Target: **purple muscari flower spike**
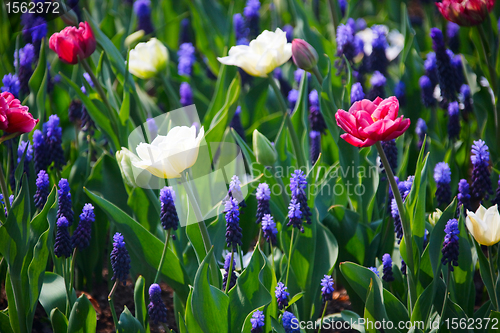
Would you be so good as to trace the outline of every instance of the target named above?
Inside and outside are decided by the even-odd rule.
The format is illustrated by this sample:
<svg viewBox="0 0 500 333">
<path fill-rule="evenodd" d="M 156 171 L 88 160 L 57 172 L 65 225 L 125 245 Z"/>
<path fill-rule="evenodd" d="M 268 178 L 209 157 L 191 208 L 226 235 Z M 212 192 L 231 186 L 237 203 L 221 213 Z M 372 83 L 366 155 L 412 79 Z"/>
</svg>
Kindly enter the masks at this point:
<svg viewBox="0 0 500 333">
<path fill-rule="evenodd" d="M 30 91 L 28 83 L 33 73 L 32 65 L 35 59 L 35 47 L 31 44 L 26 44 L 24 47 L 14 53 L 14 64 L 17 69 L 18 67 L 18 77 L 20 85 L 20 91 L 24 96 L 28 95 Z"/>
<path fill-rule="evenodd" d="M 309 110 L 310 112 L 309 117 L 309 121 L 311 125 L 311 130 L 319 132 L 325 134 L 327 128 L 326 123 L 320 111 L 320 105 L 318 93 L 316 90 L 312 90 L 309 94 Z"/>
<path fill-rule="evenodd" d="M 385 27 L 381 25 L 374 25 L 372 29 L 374 36 L 372 43 L 372 52 L 369 58 L 369 67 L 371 71 L 378 71 L 385 75 L 387 70 L 387 67 L 389 62 L 386 55 L 387 42 L 387 38 L 386 36 L 387 32 Z"/>
<path fill-rule="evenodd" d="M 191 88 L 191 86 L 186 82 L 182 82 L 180 86 L 180 91 L 179 89 L 180 97 L 180 102 L 182 106 L 187 106 L 193 104 L 193 94 Z"/>
<path fill-rule="evenodd" d="M 432 107 L 436 104 L 436 100 L 434 97 L 434 87 L 429 77 L 425 75 L 424 75 L 419 79 L 419 83 L 421 90 L 421 96 L 423 105 L 428 108 Z"/>
<path fill-rule="evenodd" d="M 250 32 L 249 28 L 248 28 L 244 18 L 241 13 L 238 13 L 233 15 L 233 26 L 235 34 L 236 40 L 236 45 L 248 45 L 249 43 L 249 36 Z"/>
<path fill-rule="evenodd" d="M 298 324 L 297 326 L 298 321 L 297 318 L 290 312 L 286 311 L 283 313 L 282 320 L 283 326 L 285 330 L 285 333 L 300 333 L 300 329 Z"/>
<path fill-rule="evenodd" d="M 481 200 L 484 198 L 488 199 L 489 195 L 492 193 L 492 188 L 490 176 L 489 163 L 489 156 L 488 147 L 483 140 L 474 141 L 471 151 L 471 161 L 473 165 L 472 176 L 471 197 L 475 200 Z"/>
<path fill-rule="evenodd" d="M 278 282 L 278 283 L 275 290 L 275 295 L 277 300 L 278 306 L 279 309 L 282 310 L 288 307 L 288 301 L 289 293 L 287 292 L 287 288 L 282 282 Z"/>
<path fill-rule="evenodd" d="M 396 144 L 395 139 L 387 141 L 382 141 L 381 144 L 384 152 L 388 160 L 394 175 L 396 172 L 397 165 L 398 161 L 398 152 Z M 384 168 L 381 173 L 385 173 L 385 169 Z M 381 166 L 383 169 L 383 164 L 381 162 Z"/>
<path fill-rule="evenodd" d="M 451 172 L 450 168 L 446 162 L 437 163 L 434 169 L 434 179 L 437 186 L 436 195 L 438 206 L 445 204 L 446 206 L 450 202 L 451 198 L 451 190 L 450 186 L 451 178 Z"/>
<path fill-rule="evenodd" d="M 91 118 L 86 108 L 84 107 L 83 106 L 80 121 L 81 119 L 81 129 L 82 131 L 87 133 L 92 136 L 94 132 L 95 126 L 95 124 Z"/>
<path fill-rule="evenodd" d="M 59 124 L 60 121 L 58 115 L 51 115 L 46 123 L 43 124 L 43 133 L 45 142 L 45 146 L 47 150 L 48 162 L 49 166 L 53 161 L 55 169 L 61 170 L 66 163 L 63 150 L 61 145 L 62 143 L 62 130 Z"/>
<path fill-rule="evenodd" d="M 71 240 L 70 235 L 68 229 L 68 222 L 65 217 L 61 217 L 56 222 L 57 226 L 57 230 L 54 245 L 54 254 L 58 257 L 62 257 L 67 258 L 71 256 L 72 250 Z"/>
<path fill-rule="evenodd" d="M 301 80 L 303 75 L 304 75 L 305 71 L 303 69 L 299 68 L 298 69 L 294 71 L 294 79 L 298 86 L 299 85 L 300 85 Z"/>
<path fill-rule="evenodd" d="M 47 23 L 43 17 L 38 17 L 33 21 L 33 26 L 29 29 L 31 36 L 32 42 L 35 48 L 37 55 L 38 55 L 40 48 L 41 44 L 41 40 L 47 35 Z"/>
<path fill-rule="evenodd" d="M 230 197 L 225 203 L 225 208 L 226 230 L 226 234 L 225 234 L 227 246 L 234 251 L 238 250 L 237 249 L 237 245 L 242 245 L 242 230 L 239 224 L 239 213 L 238 203 L 236 199 Z"/>
<path fill-rule="evenodd" d="M 80 120 L 82 115 L 83 106 L 81 101 L 77 99 L 73 99 L 70 104 L 68 110 L 68 117 L 70 121 L 74 123 Z"/>
<path fill-rule="evenodd" d="M 84 205 L 81 215 L 80 213 L 80 221 L 72 237 L 72 244 L 74 248 L 83 249 L 90 245 L 91 231 L 91 225 L 95 220 L 94 207 L 89 203 Z"/>
<path fill-rule="evenodd" d="M 252 326 L 251 331 L 251 333 L 262 333 L 263 329 L 265 317 L 263 312 L 259 310 L 257 310 L 252 314 L 252 318 L 250 320 Z"/>
<path fill-rule="evenodd" d="M 459 138 L 460 130 L 460 120 L 459 105 L 457 101 L 449 103 L 448 108 L 449 121 L 448 122 L 448 132 L 450 140 L 457 139 Z"/>
<path fill-rule="evenodd" d="M 291 25 L 288 24 L 284 26 L 283 25 L 282 29 L 286 34 L 288 44 L 289 43 L 291 43 L 293 39 L 294 29 Z"/>
<path fill-rule="evenodd" d="M 245 137 L 245 131 L 242 124 L 240 115 L 241 113 L 241 106 L 238 106 L 235 111 L 234 115 L 230 123 L 230 127 L 234 129 L 239 136 L 246 142 Z"/>
<path fill-rule="evenodd" d="M 290 109 L 292 112 L 295 108 L 295 106 L 299 96 L 299 91 L 295 89 L 292 89 L 288 94 L 287 98 L 289 103 Z"/>
<path fill-rule="evenodd" d="M 445 229 L 445 233 L 446 233 L 443 244 L 442 251 L 443 256 L 441 261 L 443 265 L 449 265 L 449 270 L 454 271 L 453 266 L 458 266 L 459 244 L 459 238 L 458 236 L 460 232 L 458 228 L 458 221 L 455 219 L 450 219 L 447 223 Z"/>
<path fill-rule="evenodd" d="M 19 144 L 17 152 L 17 163 L 19 164 L 26 149 L 26 153 L 23 168 L 24 166 L 24 171 L 29 177 L 29 163 L 32 161 L 33 157 L 33 147 L 29 141 L 21 141 Z"/>
<path fill-rule="evenodd" d="M 334 283 L 332 277 L 328 275 L 324 275 L 324 277 L 321 281 L 321 285 L 322 287 L 321 289 L 323 302 L 326 302 L 332 299 L 332 295 L 334 290 L 334 286 L 333 288 Z"/>
<path fill-rule="evenodd" d="M 403 275 L 406 275 L 407 273 L 407 266 L 405 262 L 403 261 L 405 260 L 401 260 L 401 271 Z"/>
<path fill-rule="evenodd" d="M 225 290 L 227 285 L 228 277 L 229 272 L 231 263 L 231 253 L 228 253 L 225 258 L 224 266 L 224 270 L 225 272 L 223 275 L 223 290 Z M 231 276 L 230 281 L 229 290 L 236 284 L 236 280 L 237 278 L 235 272 L 236 262 L 233 255 L 233 264 L 231 272 Z"/>
<path fill-rule="evenodd" d="M 150 0 L 136 0 L 134 3 L 133 8 L 138 20 L 137 30 L 144 30 L 145 34 L 149 34 L 153 33 L 154 29 L 151 18 L 151 4 Z"/>
<path fill-rule="evenodd" d="M 301 231 L 303 234 L 304 230 L 304 229 L 302 225 L 302 213 L 300 207 L 300 203 L 298 203 L 296 198 L 292 198 L 288 207 L 289 211 L 288 213 L 289 221 L 286 226 L 291 226 L 295 227 Z"/>
<path fill-rule="evenodd" d="M 397 240 L 398 240 L 398 244 L 400 243 L 403 236 L 403 232 L 402 223 L 400 219 L 399 213 L 396 200 L 392 197 L 391 204 L 391 214 L 393 218 L 394 226 L 395 231 Z"/>
<path fill-rule="evenodd" d="M 78 20 L 78 21 L 82 21 L 82 16 L 80 7 L 78 6 L 79 0 L 70 0 L 66 1 L 66 3 L 69 8 L 74 9 L 72 10 L 76 13 Z M 129 4 L 131 4 L 132 0 L 126 0 L 125 2 Z"/>
<path fill-rule="evenodd" d="M 365 20 L 366 19 L 361 18 L 357 18 L 359 19 L 356 19 L 356 31 L 360 31 L 365 29 L 367 28 L 367 24 Z"/>
<path fill-rule="evenodd" d="M 416 126 L 415 131 L 417 135 L 419 140 L 418 142 L 418 146 L 419 150 L 421 149 L 425 136 L 427 133 L 427 126 L 425 121 L 421 118 L 418 118 Z"/>
<path fill-rule="evenodd" d="M 385 87 L 386 81 L 387 81 L 385 77 L 381 72 L 377 71 L 375 71 L 370 80 L 371 85 L 371 89 L 368 93 L 368 99 L 372 100 L 372 101 L 376 99 L 378 97 L 385 98 Z"/>
<path fill-rule="evenodd" d="M 15 74 L 9 74 L 11 73 L 4 75 L 3 79 L 2 80 L 3 86 L 0 88 L 1 92 L 9 92 L 15 96 L 13 97 L 19 98 L 20 84 L 20 82 L 17 75 Z"/>
<path fill-rule="evenodd" d="M 473 112 L 473 104 L 470 87 L 466 84 L 463 84 L 460 89 L 460 97 L 461 101 L 463 104 L 463 115 L 465 119 L 468 115 L 468 114 Z"/>
<path fill-rule="evenodd" d="M 386 253 L 387 254 L 384 254 L 382 258 L 383 266 L 383 275 L 382 279 L 387 282 L 391 282 L 394 281 L 392 266 L 392 260 L 390 254 Z"/>
<path fill-rule="evenodd" d="M 262 183 L 258 185 L 256 193 L 257 203 L 257 208 L 256 223 L 260 223 L 265 215 L 267 214 L 271 214 L 269 201 L 270 203 L 270 194 L 271 194 L 269 186 L 267 183 Z"/>
<path fill-rule="evenodd" d="M 354 32 L 357 32 L 356 27 L 356 21 L 352 18 L 348 18 L 346 24 L 349 25 Z"/>
<path fill-rule="evenodd" d="M 158 128 L 154 119 L 155 118 L 147 118 L 146 120 L 148 131 L 148 138 L 151 142 L 153 140 L 157 137 L 158 133 Z"/>
<path fill-rule="evenodd" d="M 394 94 L 398 100 L 401 107 L 406 105 L 406 87 L 403 81 L 399 81 L 396 85 L 394 89 Z"/>
<path fill-rule="evenodd" d="M 272 245 L 276 245 L 276 241 L 277 241 L 276 237 L 277 231 L 276 224 L 273 220 L 273 217 L 269 214 L 265 214 L 262 219 L 262 228 L 263 234 L 267 241 L 269 243 Z"/>
<path fill-rule="evenodd" d="M 174 232 L 176 231 L 179 225 L 179 220 L 175 205 L 175 193 L 172 187 L 165 187 L 161 189 L 160 194 L 161 209 L 160 212 L 160 221 L 162 226 L 165 231 L 170 229 Z M 172 235 L 172 238 L 175 239 L 175 235 Z"/>
<path fill-rule="evenodd" d="M 355 32 L 350 25 L 340 24 L 337 28 L 336 36 L 337 48 L 337 56 L 341 57 L 345 56 L 348 61 L 352 62 L 354 58 L 361 50 L 357 46 L 355 38 Z"/>
<path fill-rule="evenodd" d="M 236 199 L 239 204 L 240 207 L 246 207 L 246 204 L 244 200 L 243 194 L 241 190 L 241 181 L 240 181 L 238 176 L 237 175 L 233 175 L 230 182 L 229 186 L 228 197 Z"/>
<path fill-rule="evenodd" d="M 357 82 L 352 85 L 351 90 L 350 99 L 351 97 L 351 105 L 356 102 L 361 100 L 365 98 L 365 94 L 364 94 L 362 85 L 358 82 Z"/>
<path fill-rule="evenodd" d="M 460 94 L 460 89 L 463 83 L 464 85 L 465 81 L 465 78 L 462 63 L 461 56 L 459 55 L 454 55 L 452 51 L 451 50 L 447 50 L 448 55 L 449 54 L 451 61 L 452 66 L 454 70 L 455 76 L 455 88 L 458 94 L 459 92 Z"/>
<path fill-rule="evenodd" d="M 183 44 L 184 43 L 188 43 L 192 42 L 191 34 L 190 29 L 190 21 L 188 18 L 184 18 L 181 22 L 180 32 L 179 37 L 179 45 Z"/>
<path fill-rule="evenodd" d="M 48 194 L 49 194 L 49 177 L 45 170 L 40 170 L 37 177 L 36 182 L 36 186 L 37 188 L 34 197 L 35 206 L 39 209 L 42 210 L 46 202 Z"/>
<path fill-rule="evenodd" d="M 457 212 L 458 215 L 460 211 L 460 207 L 463 206 L 464 208 L 464 214 L 466 214 L 466 210 L 471 208 L 470 207 L 470 199 L 471 197 L 469 193 L 469 185 L 466 179 L 461 179 L 458 184 L 458 193 L 457 197 L 458 201 Z M 494 202 L 492 202 L 492 204 L 496 204 L 500 202 L 499 200 L 498 202 L 499 195 L 499 191 L 497 188 L 497 195 Z"/>
<path fill-rule="evenodd" d="M 149 294 L 150 302 L 148 305 L 148 312 L 150 320 L 156 325 L 160 322 L 163 323 L 167 323 L 167 309 L 164 303 L 161 298 L 161 287 L 155 283 L 150 286 L 149 290 Z"/>
<path fill-rule="evenodd" d="M 70 227 L 73 222 L 74 218 L 74 214 L 72 209 L 72 205 L 70 189 L 69 182 L 64 178 L 59 181 L 58 198 L 58 204 L 57 219 L 64 216 L 68 221 Z"/>
<path fill-rule="evenodd" d="M 195 61 L 195 49 L 192 43 L 185 43 L 180 45 L 179 51 L 177 52 L 178 58 L 178 74 L 181 75 L 190 77 L 192 73 L 192 68 Z"/>
<path fill-rule="evenodd" d="M 449 47 L 452 52 L 457 53 L 459 52 L 460 40 L 459 32 L 460 26 L 457 24 L 452 22 L 448 22 L 447 25 L 446 31 L 448 44 Z"/>
<path fill-rule="evenodd" d="M 121 282 L 126 286 L 126 281 L 128 277 L 130 269 L 130 257 L 125 245 L 124 238 L 121 234 L 117 232 L 113 237 L 113 249 L 110 255 L 110 259 L 113 272 L 112 280 L 116 280 Z"/>
<path fill-rule="evenodd" d="M 309 134 L 311 147 L 310 148 L 310 153 L 311 163 L 313 164 L 318 160 L 321 150 L 321 133 L 317 131 L 312 130 Z"/>
<path fill-rule="evenodd" d="M 301 213 L 301 218 L 306 220 L 307 224 L 311 224 L 311 218 L 312 214 L 308 205 L 305 190 L 307 186 L 307 182 L 306 177 L 303 171 L 298 169 L 299 170 L 295 170 L 290 179 L 290 187 L 292 199 L 296 199 L 295 203 L 298 203 Z M 290 212 L 289 215 L 290 218 Z"/>
<path fill-rule="evenodd" d="M 433 41 L 433 48 L 436 54 L 437 76 L 441 91 L 442 96 L 448 101 L 452 101 L 456 99 L 456 91 L 455 87 L 456 79 L 456 75 L 455 70 L 451 62 L 450 55 L 446 51 L 443 35 L 441 31 L 437 28 L 432 28 L 430 34 Z"/>
<path fill-rule="evenodd" d="M 261 4 L 259 0 L 247 0 L 243 13 L 247 23 L 250 31 L 250 38 L 254 38 L 258 36 L 260 32 L 260 29 L 259 25 L 260 21 L 260 16 L 259 12 Z"/>
<path fill-rule="evenodd" d="M 34 131 L 33 136 L 34 158 L 34 163 L 35 173 L 38 174 L 40 170 L 43 170 L 47 168 L 49 164 L 48 161 L 47 151 L 44 138 L 42 132 L 38 129 Z"/>
<path fill-rule="evenodd" d="M 427 54 L 427 58 L 424 62 L 425 75 L 430 79 L 431 83 L 432 89 L 434 89 L 434 86 L 438 83 L 437 70 L 436 58 L 436 54 L 435 52 L 431 52 Z"/>
<path fill-rule="evenodd" d="M 345 17 L 347 8 L 347 0 L 338 0 L 339 8 L 340 8 L 341 18 Z"/>
<path fill-rule="evenodd" d="M 379 272 L 376 267 L 369 267 L 368 269 L 370 270 L 378 276 L 376 277 L 380 277 Z"/>
</svg>

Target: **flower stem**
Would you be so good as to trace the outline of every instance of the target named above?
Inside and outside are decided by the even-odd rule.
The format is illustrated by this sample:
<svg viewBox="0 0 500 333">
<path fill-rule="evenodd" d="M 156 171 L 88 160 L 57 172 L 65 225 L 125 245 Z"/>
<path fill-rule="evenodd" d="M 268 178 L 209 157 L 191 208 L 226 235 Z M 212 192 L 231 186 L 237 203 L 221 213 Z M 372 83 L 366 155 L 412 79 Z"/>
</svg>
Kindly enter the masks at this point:
<svg viewBox="0 0 500 333">
<path fill-rule="evenodd" d="M 71 261 L 69 273 L 70 279 L 69 284 L 69 288 L 70 296 L 72 291 L 74 283 L 74 275 L 76 256 L 77 252 L 77 248 L 75 246 L 75 249 L 74 249 Z"/>
<path fill-rule="evenodd" d="M 243 252 L 240 245 L 237 246 L 239 257 L 240 265 L 241 273 L 244 269 L 243 264 Z"/>
<path fill-rule="evenodd" d="M 322 314 L 320 323 L 320 327 L 318 329 L 318 333 L 320 333 L 323 325 L 323 322 L 327 307 L 328 303 L 328 301 L 326 301 L 324 307 Z"/>
<path fill-rule="evenodd" d="M 167 233 L 165 242 L 162 254 L 159 265 L 157 271 L 154 281 L 154 283 L 157 283 L 164 261 L 165 257 L 168 247 L 168 245 L 172 229 L 170 228 Z"/>
<path fill-rule="evenodd" d="M 285 285 L 288 286 L 289 268 L 290 270 L 291 260 L 292 250 L 294 235 L 295 229 L 296 228 L 292 227 L 292 232 L 290 242 L 289 252 L 288 259 L 287 270 L 286 274 Z"/>
<path fill-rule="evenodd" d="M 410 224 L 406 217 L 403 201 L 392 171 L 391 167 L 379 140 L 375 144 L 382 162 L 394 196 L 396 201 L 402 225 L 405 244 L 406 246 L 406 259 L 407 267 L 409 272 L 408 277 L 408 289 L 410 300 L 410 314 L 416 301 L 415 297 L 417 296 L 413 278 L 415 269 L 414 265 L 412 237 Z"/>
<path fill-rule="evenodd" d="M 225 292 L 227 294 L 230 288 L 231 276 L 232 276 L 233 264 L 234 253 L 234 249 L 232 247 L 231 254 L 230 264 L 229 271 L 227 272 L 227 276 Z"/>
<path fill-rule="evenodd" d="M 319 71 L 317 66 L 315 66 L 312 71 L 312 72 L 316 77 L 316 78 L 318 81 L 320 87 L 322 87 L 323 79 L 323 78 L 320 72 Z"/>
<path fill-rule="evenodd" d="M 490 271 L 491 277 L 493 284 L 496 284 L 496 281 L 494 271 L 493 255 L 492 246 L 488 246 L 488 259 L 490 267 Z M 495 308 L 498 312 L 499 306 L 498 299 L 496 291 L 496 288 L 494 288 L 494 293 L 493 298 L 492 296 L 494 302 Z M 491 299 L 491 294 L 490 297 Z"/>
<path fill-rule="evenodd" d="M 280 106 L 285 117 L 286 125 L 287 126 L 292 143 L 293 149 L 296 156 L 297 162 L 299 166 L 304 166 L 306 165 L 298 137 L 289 116 L 287 109 L 286 103 L 283 97 L 279 88 L 276 83 L 271 73 L 268 76 L 270 84 L 280 104 Z"/>
<path fill-rule="evenodd" d="M 442 325 L 447 302 L 448 297 L 449 287 L 451 272 L 451 264 L 450 262 L 447 266 L 448 268 L 448 272 L 446 280 L 446 285 L 444 298 L 443 302 L 443 306 L 441 311 L 440 322 L 441 320 L 440 326 Z"/>
<path fill-rule="evenodd" d="M 10 206 L 10 202 L 9 198 L 8 189 L 5 180 L 5 176 L 3 170 L 2 164 L 0 162 L 0 186 L 4 199 L 4 204 L 6 209 L 7 215 L 11 207 Z"/>
<path fill-rule="evenodd" d="M 114 323 L 115 329 L 116 332 L 118 329 L 118 321 L 114 305 L 113 297 L 117 287 L 119 281 L 120 280 L 116 279 L 114 284 L 108 296 L 108 300 Z"/>
</svg>

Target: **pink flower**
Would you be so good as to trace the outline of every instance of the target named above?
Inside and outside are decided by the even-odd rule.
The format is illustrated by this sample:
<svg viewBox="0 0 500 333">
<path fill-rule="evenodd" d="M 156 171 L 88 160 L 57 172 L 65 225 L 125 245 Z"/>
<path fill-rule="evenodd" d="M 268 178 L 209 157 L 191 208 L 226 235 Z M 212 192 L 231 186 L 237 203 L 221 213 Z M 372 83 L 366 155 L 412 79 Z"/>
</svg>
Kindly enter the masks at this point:
<svg viewBox="0 0 500 333">
<path fill-rule="evenodd" d="M 408 128 L 410 124 L 410 119 L 403 119 L 403 116 L 398 118 L 399 104 L 398 99 L 393 96 L 386 99 L 378 97 L 373 102 L 367 99 L 356 102 L 352 105 L 348 112 L 341 109 L 338 110 L 335 116 L 338 126 L 342 128 L 346 133 L 341 135 L 344 140 L 357 147 L 367 147 L 372 145 L 379 141 L 385 141 L 395 139 L 404 133 Z"/>
<path fill-rule="evenodd" d="M 447 20 L 455 23 L 461 26 L 474 26 L 483 22 L 495 4 L 495 0 L 444 0 L 441 2 L 436 2 L 436 5 L 441 13 Z"/>
<path fill-rule="evenodd" d="M 49 40 L 49 47 L 58 54 L 59 58 L 63 61 L 70 64 L 78 64 L 78 56 L 82 59 L 87 58 L 96 50 L 96 41 L 92 30 L 87 22 L 81 22 L 78 28 L 71 26 L 72 27 L 67 27 L 60 32 L 52 35 Z"/>
<path fill-rule="evenodd" d="M 35 120 L 32 115 L 28 112 L 29 108 L 26 106 L 22 106 L 19 100 L 14 97 L 11 93 L 7 92 L 0 93 L 0 130 L 4 130 L 5 132 L 12 133 L 18 132 L 25 133 L 30 132 L 35 127 L 39 120 Z"/>
</svg>

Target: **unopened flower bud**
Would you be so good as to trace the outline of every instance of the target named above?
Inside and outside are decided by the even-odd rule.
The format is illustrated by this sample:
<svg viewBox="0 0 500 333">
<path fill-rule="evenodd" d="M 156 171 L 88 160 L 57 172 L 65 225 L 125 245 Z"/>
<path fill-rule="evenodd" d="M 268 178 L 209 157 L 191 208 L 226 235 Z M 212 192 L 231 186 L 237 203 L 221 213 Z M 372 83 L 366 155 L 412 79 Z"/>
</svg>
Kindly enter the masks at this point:
<svg viewBox="0 0 500 333">
<path fill-rule="evenodd" d="M 253 135 L 253 146 L 255 155 L 258 163 L 262 164 L 266 166 L 271 166 L 276 162 L 277 158 L 277 153 L 269 140 L 262 134 L 258 130 L 254 130 Z"/>
<path fill-rule="evenodd" d="M 301 39 L 294 39 L 292 42 L 292 57 L 295 64 L 300 68 L 307 71 L 312 71 L 317 64 L 318 60 L 318 55 L 316 51 L 310 44 L 305 41 Z"/>
</svg>

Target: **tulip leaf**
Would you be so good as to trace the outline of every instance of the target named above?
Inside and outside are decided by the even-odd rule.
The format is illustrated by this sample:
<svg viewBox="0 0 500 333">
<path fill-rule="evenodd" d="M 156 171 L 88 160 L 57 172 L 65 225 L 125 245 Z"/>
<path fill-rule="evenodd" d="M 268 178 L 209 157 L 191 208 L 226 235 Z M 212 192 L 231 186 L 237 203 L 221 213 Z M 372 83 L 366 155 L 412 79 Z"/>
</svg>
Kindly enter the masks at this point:
<svg viewBox="0 0 500 333">
<path fill-rule="evenodd" d="M 50 315 L 50 319 L 52 328 L 54 332 L 55 333 L 67 333 L 68 325 L 68 321 L 64 314 L 57 308 L 55 308 L 51 311 Z"/>
<path fill-rule="evenodd" d="M 274 317 L 270 317 L 273 330 L 274 330 L 278 333 L 286 333 L 284 328 L 282 324 L 276 319 Z"/>
<path fill-rule="evenodd" d="M 2 312 L 0 312 L 0 331 L 6 333 L 14 333 L 14 331 L 13 331 L 9 321 L 9 316 L 6 314 Z M 56 331 L 55 333 L 57 333 Z"/>
<path fill-rule="evenodd" d="M 139 276 L 136 281 L 134 292 L 135 318 L 136 317 L 143 328 L 147 328 L 148 324 L 147 319 L 147 309 L 145 299 L 145 280 L 143 276 Z"/>
<path fill-rule="evenodd" d="M 134 317 L 126 306 L 124 306 L 124 311 L 121 313 L 118 324 L 118 333 L 144 333 L 144 329 L 139 320 Z"/>
<path fill-rule="evenodd" d="M 47 72 L 46 47 L 46 43 L 47 39 L 43 38 L 41 42 L 38 62 L 37 66 L 34 71 L 28 82 L 28 85 L 32 94 L 30 97 L 30 104 L 34 106 L 36 102 L 37 109 L 37 113 L 32 112 L 34 117 L 40 119 L 42 123 L 45 121 L 44 112 L 45 112 L 44 103 L 41 104 L 42 100 L 41 92 L 42 92 L 44 101 L 47 79 Z M 36 97 L 36 101 L 34 100 Z"/>
<path fill-rule="evenodd" d="M 84 189 L 88 196 L 100 207 L 106 212 L 117 229 L 117 231 L 123 234 L 128 249 L 131 254 L 132 266 L 143 267 L 143 269 L 147 269 L 156 271 L 158 267 L 160 259 L 159 253 L 163 252 L 164 243 L 157 238 L 136 221 L 112 203 L 89 190 Z M 162 272 L 167 282 L 180 297 L 184 302 L 187 298 L 189 290 L 188 284 L 191 283 L 189 278 L 182 264 L 170 248 L 166 251 L 165 261 L 169 265 L 163 265 Z"/>
<path fill-rule="evenodd" d="M 480 244 L 472 237 L 472 241 L 474 244 L 478 258 L 479 264 L 479 269 L 482 280 L 486 288 L 494 306 L 495 306 L 494 300 L 496 299 L 495 293 L 496 293 L 495 287 L 495 282 L 492 278 L 492 274 L 489 263 L 488 258 L 484 254 Z"/>
<path fill-rule="evenodd" d="M 71 312 L 68 323 L 68 333 L 96 333 L 97 317 L 95 310 L 93 306 L 85 294 L 82 294 L 76 301 L 73 306 Z"/>
<path fill-rule="evenodd" d="M 66 308 L 67 297 L 66 294 L 66 287 L 64 279 L 59 275 L 52 272 L 45 272 L 43 279 L 43 283 L 42 288 L 40 294 L 39 300 L 45 311 L 49 317 L 54 309 L 57 308 L 64 311 Z M 72 292 L 72 303 L 76 299 L 76 295 L 74 289 Z"/>
</svg>

